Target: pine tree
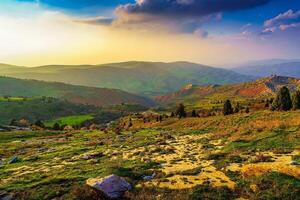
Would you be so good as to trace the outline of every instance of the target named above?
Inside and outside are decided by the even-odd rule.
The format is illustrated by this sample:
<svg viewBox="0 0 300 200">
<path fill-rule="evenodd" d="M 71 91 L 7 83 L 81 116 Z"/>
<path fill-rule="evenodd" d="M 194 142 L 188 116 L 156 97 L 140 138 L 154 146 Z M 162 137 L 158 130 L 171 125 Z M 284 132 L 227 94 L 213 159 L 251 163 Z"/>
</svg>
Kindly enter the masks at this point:
<svg viewBox="0 0 300 200">
<path fill-rule="evenodd" d="M 177 117 L 178 116 L 180 118 L 182 118 L 186 117 L 185 107 L 182 103 L 180 104 L 179 104 L 175 113 Z"/>
<path fill-rule="evenodd" d="M 292 98 L 293 105 L 293 109 L 297 110 L 300 109 L 300 90 L 297 90 L 293 95 L 293 100 Z"/>
<path fill-rule="evenodd" d="M 245 112 L 248 113 L 250 112 L 249 106 L 248 108 L 247 106 Z"/>
<path fill-rule="evenodd" d="M 53 126 L 53 130 L 57 130 L 55 131 L 61 130 L 61 128 L 59 124 L 57 123 L 56 122 Z"/>
<path fill-rule="evenodd" d="M 193 117 L 197 117 L 197 114 L 195 110 L 193 110 L 191 116 Z"/>
<path fill-rule="evenodd" d="M 37 120 L 35 123 L 35 125 L 41 128 L 44 128 L 45 126 L 41 120 Z"/>
<path fill-rule="evenodd" d="M 226 115 L 228 115 L 233 114 L 233 110 L 230 100 L 226 100 L 224 104 L 223 110 L 223 114 Z"/>
<path fill-rule="evenodd" d="M 287 111 L 291 109 L 293 105 L 292 102 L 289 89 L 285 86 L 281 88 L 276 97 L 274 101 L 273 102 L 272 106 L 274 110 L 278 110 Z"/>
</svg>

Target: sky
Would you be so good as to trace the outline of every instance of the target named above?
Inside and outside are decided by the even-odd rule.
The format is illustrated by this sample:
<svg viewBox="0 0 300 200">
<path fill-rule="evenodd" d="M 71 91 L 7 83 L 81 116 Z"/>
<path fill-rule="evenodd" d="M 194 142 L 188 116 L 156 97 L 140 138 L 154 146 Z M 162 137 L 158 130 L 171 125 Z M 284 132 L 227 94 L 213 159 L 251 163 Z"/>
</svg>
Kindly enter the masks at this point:
<svg viewBox="0 0 300 200">
<path fill-rule="evenodd" d="M 35 66 L 51 64 L 96 64 L 134 60 L 151 61 L 188 61 L 217 66 L 254 60 L 278 58 L 292 59 L 300 57 L 300 0 L 294 0 L 157 0 L 0 0 L 0 63 L 6 63 L 25 66 Z"/>
</svg>

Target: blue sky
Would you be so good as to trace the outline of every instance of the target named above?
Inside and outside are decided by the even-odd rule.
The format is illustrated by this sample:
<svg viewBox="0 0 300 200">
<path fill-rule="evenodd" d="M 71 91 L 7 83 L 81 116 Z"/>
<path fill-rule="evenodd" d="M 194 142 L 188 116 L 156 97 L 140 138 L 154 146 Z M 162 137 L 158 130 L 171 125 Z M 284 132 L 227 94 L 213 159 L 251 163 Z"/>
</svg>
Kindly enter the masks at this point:
<svg viewBox="0 0 300 200">
<path fill-rule="evenodd" d="M 151 55 L 151 51 L 161 45 L 161 41 L 166 37 L 179 38 L 173 40 L 187 49 L 197 49 L 198 53 L 190 52 L 176 53 L 176 59 L 210 63 L 214 61 L 214 52 L 221 52 L 225 49 L 230 49 L 232 54 L 228 53 L 215 63 L 234 61 L 234 55 L 246 49 L 253 49 L 252 53 L 245 51 L 236 61 L 277 57 L 288 58 L 299 58 L 300 47 L 300 0 L 294 0 L 138 0 L 17 0 L 0 0 L 0 20 L 9 30 L 1 34 L 9 38 L 0 38 L 4 41 L 15 41 L 20 37 L 10 36 L 9 31 L 13 32 L 22 31 L 28 33 L 34 30 L 42 32 L 45 28 L 40 25 L 42 23 L 52 30 L 54 26 L 57 39 L 67 31 L 60 30 L 72 26 L 82 38 L 96 35 L 100 33 L 109 32 L 101 41 L 106 40 L 106 44 L 118 40 L 118 46 L 124 46 L 126 52 L 136 43 L 140 44 L 137 49 L 142 45 L 147 49 L 149 56 L 138 56 L 139 52 L 133 53 L 126 60 L 140 59 L 169 61 L 174 59 L 169 52 L 155 56 Z M 12 28 L 4 21 L 7 20 L 18 23 L 23 20 L 22 24 L 29 24 L 18 31 L 18 26 Z M 121 36 L 124 40 L 124 35 L 129 38 L 140 38 L 140 42 L 134 39 L 133 43 L 127 46 L 127 41 L 121 41 Z M 74 45 L 71 40 L 76 43 L 77 35 L 71 35 L 63 41 L 70 40 L 66 45 Z M 48 41 L 38 42 L 32 38 L 32 42 L 39 46 Z M 144 45 L 150 37 L 152 44 Z M 126 59 L 122 57 L 114 60 L 119 61 Z M 24 51 L 23 53 L 33 52 L 33 50 Z M 170 50 L 174 45 L 168 44 Z M 112 59 L 103 59 L 109 61 L 115 61 Z M 52 44 L 44 46 L 50 48 Z M 97 62 L 95 57 L 92 62 Z M 99 40 L 96 36 L 94 40 Z M 182 56 L 178 58 L 177 54 Z"/>
</svg>

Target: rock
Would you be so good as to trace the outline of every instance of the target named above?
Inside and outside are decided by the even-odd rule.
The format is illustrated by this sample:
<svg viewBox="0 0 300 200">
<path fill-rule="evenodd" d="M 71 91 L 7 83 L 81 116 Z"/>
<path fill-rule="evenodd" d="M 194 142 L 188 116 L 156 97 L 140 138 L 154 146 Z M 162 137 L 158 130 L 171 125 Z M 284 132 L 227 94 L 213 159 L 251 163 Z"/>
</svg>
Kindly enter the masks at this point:
<svg viewBox="0 0 300 200">
<path fill-rule="evenodd" d="M 0 200 L 12 200 L 13 199 L 13 195 L 11 194 L 1 194 L 0 192 Z"/>
<path fill-rule="evenodd" d="M 111 175 L 103 178 L 100 177 L 88 179 L 86 182 L 86 184 L 94 188 L 103 192 L 107 197 L 115 199 L 118 198 L 122 197 L 126 191 L 130 190 L 132 188 L 130 184 L 123 178 L 115 175 Z"/>
<path fill-rule="evenodd" d="M 12 164 L 17 163 L 19 161 L 18 157 L 13 156 L 15 157 L 11 158 L 11 160 L 7 163 Z"/>
<path fill-rule="evenodd" d="M 293 162 L 290 162 L 290 165 L 296 166 L 300 165 L 300 163 L 295 161 L 291 161 Z"/>
<path fill-rule="evenodd" d="M 156 175 L 156 173 L 154 173 L 150 176 L 143 176 L 143 180 L 147 180 L 148 181 L 153 179 Z"/>
</svg>

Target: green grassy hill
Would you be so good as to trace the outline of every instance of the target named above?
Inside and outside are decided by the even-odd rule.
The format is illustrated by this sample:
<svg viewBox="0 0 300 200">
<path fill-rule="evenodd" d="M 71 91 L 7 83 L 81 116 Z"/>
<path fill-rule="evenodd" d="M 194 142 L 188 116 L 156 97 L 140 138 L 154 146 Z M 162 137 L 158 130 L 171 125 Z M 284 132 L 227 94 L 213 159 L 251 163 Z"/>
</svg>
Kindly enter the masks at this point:
<svg viewBox="0 0 300 200">
<path fill-rule="evenodd" d="M 0 75 L 12 76 L 12 77 L 51 81 L 63 82 L 78 85 L 82 85 L 95 87 L 114 88 L 138 94 L 153 96 L 175 91 L 186 84 L 191 83 L 199 85 L 216 84 L 234 83 L 253 80 L 253 78 L 245 75 L 241 75 L 235 72 L 228 70 L 215 68 L 198 64 L 186 62 L 175 62 L 171 63 L 153 62 L 126 62 L 122 63 L 118 63 L 98 65 L 93 66 L 89 65 L 69 66 L 55 65 L 30 68 L 18 67 L 12 67 L 12 71 L 6 70 L 1 70 Z"/>
<path fill-rule="evenodd" d="M 10 123 L 12 119 L 20 120 L 21 119 L 28 119 L 32 123 L 39 119 L 42 120 L 55 119 L 59 117 L 67 116 L 72 115 L 80 115 L 100 112 L 100 109 L 93 106 L 91 106 L 76 104 L 71 103 L 64 100 L 60 100 L 53 98 L 46 98 L 18 99 L 14 99 L 9 98 L 9 99 L 0 100 L 0 124 L 4 124 L 6 125 Z"/>
<path fill-rule="evenodd" d="M 106 106 L 120 104 L 124 103 L 129 104 L 138 104 L 146 106 L 150 106 L 154 104 L 152 100 L 132 94 L 120 90 L 114 89 L 98 88 L 79 86 L 70 85 L 61 83 L 53 82 L 49 82 L 30 80 L 24 80 L 13 78 L 4 77 L 0 77 L 0 96 L 29 97 L 53 97 L 66 100 L 73 103 L 82 104 L 92 105 L 97 106 Z"/>
<path fill-rule="evenodd" d="M 263 99 L 272 97 L 282 86 L 287 86 L 291 91 L 295 91 L 296 89 L 300 89 L 300 80 L 295 78 L 286 77 L 278 76 L 273 76 L 271 77 L 263 78 L 253 82 L 240 83 L 236 84 L 224 85 L 219 85 L 199 86 L 190 84 L 176 92 L 161 96 L 155 97 L 156 101 L 162 104 L 174 104 L 179 102 L 183 102 L 187 104 L 195 105 L 200 104 L 212 104 L 229 99 L 237 101 L 244 101 L 256 99 Z"/>
</svg>

